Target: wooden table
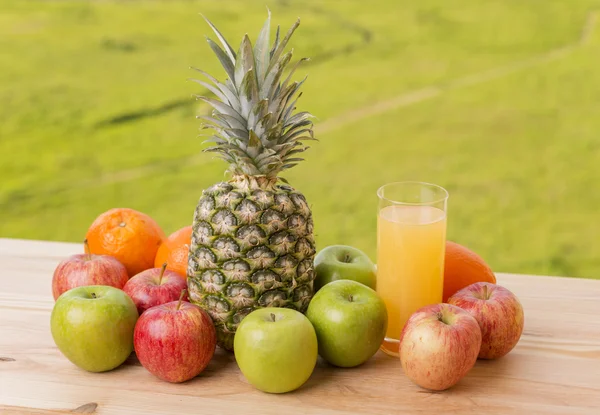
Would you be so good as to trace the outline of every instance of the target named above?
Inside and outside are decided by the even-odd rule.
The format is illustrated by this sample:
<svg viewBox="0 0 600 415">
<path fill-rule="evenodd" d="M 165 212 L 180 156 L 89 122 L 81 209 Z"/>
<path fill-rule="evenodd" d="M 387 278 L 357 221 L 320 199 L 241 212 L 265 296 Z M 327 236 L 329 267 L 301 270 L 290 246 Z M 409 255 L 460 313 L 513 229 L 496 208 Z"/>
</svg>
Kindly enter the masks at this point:
<svg viewBox="0 0 600 415">
<path fill-rule="evenodd" d="M 451 390 L 439 393 L 428 392 L 411 383 L 403 374 L 398 360 L 379 353 L 360 368 L 338 370 L 320 361 L 311 378 L 300 390 L 284 395 L 270 395 L 255 390 L 242 376 L 232 355 L 219 350 L 206 370 L 198 378 L 183 384 L 170 384 L 157 380 L 132 357 L 121 367 L 108 373 L 94 374 L 80 370 L 63 357 L 54 344 L 50 334 L 49 321 L 52 305 L 51 280 L 54 267 L 64 257 L 83 250 L 76 244 L 0 239 L 0 414 L 60 414 L 65 413 L 126 414 L 320 414 L 325 415 L 358 414 L 416 414 L 429 413 L 476 414 L 600 414 L 600 281 L 547 277 L 498 274 L 498 282 L 517 294 L 525 308 L 525 330 L 518 346 L 507 356 L 496 361 L 479 361 L 471 372 Z"/>
</svg>

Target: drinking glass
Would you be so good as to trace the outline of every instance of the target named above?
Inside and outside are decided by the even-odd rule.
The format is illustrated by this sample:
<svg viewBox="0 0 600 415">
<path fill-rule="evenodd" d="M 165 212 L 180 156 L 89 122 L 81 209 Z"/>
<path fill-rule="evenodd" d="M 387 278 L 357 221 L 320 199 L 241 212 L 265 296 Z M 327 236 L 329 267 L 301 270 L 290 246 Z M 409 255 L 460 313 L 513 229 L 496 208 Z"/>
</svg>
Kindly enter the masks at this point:
<svg viewBox="0 0 600 415">
<path fill-rule="evenodd" d="M 400 335 L 405 324 L 411 315 L 420 307 L 441 302 L 443 294 L 443 276 L 447 220 L 446 221 L 448 192 L 442 187 L 432 184 L 420 182 L 398 182 L 384 185 L 377 192 L 379 203 L 377 227 L 377 275 L 376 290 L 385 302 L 388 313 L 388 326 L 385 339 L 381 347 L 384 352 L 393 356 L 398 356 Z"/>
</svg>

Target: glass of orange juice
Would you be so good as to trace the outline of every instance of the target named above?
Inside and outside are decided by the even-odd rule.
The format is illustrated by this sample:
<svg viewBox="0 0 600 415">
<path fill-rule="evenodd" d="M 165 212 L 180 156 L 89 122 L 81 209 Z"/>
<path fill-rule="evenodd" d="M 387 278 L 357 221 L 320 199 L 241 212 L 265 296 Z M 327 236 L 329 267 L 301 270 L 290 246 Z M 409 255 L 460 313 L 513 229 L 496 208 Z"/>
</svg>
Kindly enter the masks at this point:
<svg viewBox="0 0 600 415">
<path fill-rule="evenodd" d="M 446 234 L 446 219 L 448 192 L 440 186 L 421 182 L 398 182 L 384 185 L 377 192 L 379 200 L 377 235 L 377 275 L 376 290 L 385 302 L 388 313 L 388 326 L 386 336 L 381 348 L 386 353 L 393 356 L 398 356 L 400 335 L 407 320 L 420 307 L 441 302 L 443 295 L 443 276 Z"/>
</svg>

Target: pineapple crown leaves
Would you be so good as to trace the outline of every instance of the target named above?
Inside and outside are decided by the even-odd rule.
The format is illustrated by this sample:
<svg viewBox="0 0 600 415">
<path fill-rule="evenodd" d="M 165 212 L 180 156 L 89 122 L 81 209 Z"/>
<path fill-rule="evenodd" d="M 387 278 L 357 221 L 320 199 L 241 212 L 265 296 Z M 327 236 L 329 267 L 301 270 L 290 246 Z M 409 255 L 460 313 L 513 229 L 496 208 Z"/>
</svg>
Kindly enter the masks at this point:
<svg viewBox="0 0 600 415">
<path fill-rule="evenodd" d="M 306 79 L 292 82 L 291 78 L 300 64 L 308 59 L 304 58 L 295 63 L 284 80 L 283 75 L 292 58 L 293 50 L 284 53 L 285 48 L 300 22 L 298 18 L 284 37 L 280 39 L 280 27 L 277 27 L 274 43 L 270 46 L 270 26 L 271 16 L 270 11 L 253 47 L 248 35 L 244 36 L 237 53 L 210 20 L 203 16 L 222 46 L 207 37 L 207 42 L 224 68 L 228 78 L 223 83 L 207 73 L 195 67 L 209 82 L 192 79 L 213 93 L 216 99 L 203 96 L 195 96 L 213 107 L 212 115 L 196 117 L 203 120 L 205 129 L 212 129 L 214 133 L 205 141 L 213 144 L 203 151 L 213 152 L 230 164 L 229 171 L 235 175 L 261 175 L 275 178 L 278 173 L 294 166 L 303 159 L 296 156 L 310 148 L 303 144 L 303 140 L 314 140 L 312 116 L 309 112 L 295 112 L 298 99 L 302 94 L 299 90 Z"/>
</svg>

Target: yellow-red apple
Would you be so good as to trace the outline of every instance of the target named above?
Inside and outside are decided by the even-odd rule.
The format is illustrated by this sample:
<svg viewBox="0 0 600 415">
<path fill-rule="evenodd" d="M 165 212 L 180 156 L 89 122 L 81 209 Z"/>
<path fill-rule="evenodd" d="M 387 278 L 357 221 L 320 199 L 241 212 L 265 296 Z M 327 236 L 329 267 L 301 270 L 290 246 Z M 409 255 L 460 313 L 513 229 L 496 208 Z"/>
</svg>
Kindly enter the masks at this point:
<svg viewBox="0 0 600 415">
<path fill-rule="evenodd" d="M 123 289 L 132 299 L 136 305 L 140 315 L 146 310 L 155 306 L 177 300 L 183 290 L 187 289 L 187 283 L 184 277 L 174 271 L 166 270 L 167 265 L 166 263 L 160 268 L 152 268 L 141 272 L 132 277 L 125 285 Z M 187 302 L 187 296 L 183 299 Z"/>
<path fill-rule="evenodd" d="M 216 347 L 216 331 L 211 318 L 206 312 L 199 307 L 188 302 L 180 301 L 175 301 L 153 307 L 145 311 L 139 318 L 134 331 L 134 349 L 141 364 L 151 373 L 161 379 L 169 382 L 178 383 L 191 379 L 203 371 L 213 357 Z"/>
<path fill-rule="evenodd" d="M 54 301 L 63 293 L 75 287 L 97 285 L 111 286 L 117 288 L 122 289 L 129 278 L 127 272 L 126 267 L 114 257 L 106 255 L 95 255 L 90 253 L 88 248 L 87 241 L 84 241 L 85 253 L 72 255 L 60 262 L 53 273 L 52 284 L 52 289 Z"/>
<path fill-rule="evenodd" d="M 424 388 L 434 390 L 444 390 L 453 386 L 469 372 L 476 362 L 481 344 L 481 332 L 477 321 L 470 314 L 458 307 L 447 304 L 435 304 L 420 308 L 409 319 L 405 325 L 400 337 L 400 356 L 402 368 L 407 376 L 418 385 Z"/>
<path fill-rule="evenodd" d="M 514 348 L 520 339 L 524 325 L 524 315 L 522 306 L 519 300 L 510 290 L 495 284 L 484 282 L 480 282 L 469 285 L 456 293 L 448 299 L 449 303 L 457 306 L 468 312 L 478 321 L 482 334 L 482 343 L 478 358 L 487 359 L 495 359 L 504 356 Z"/>
</svg>

